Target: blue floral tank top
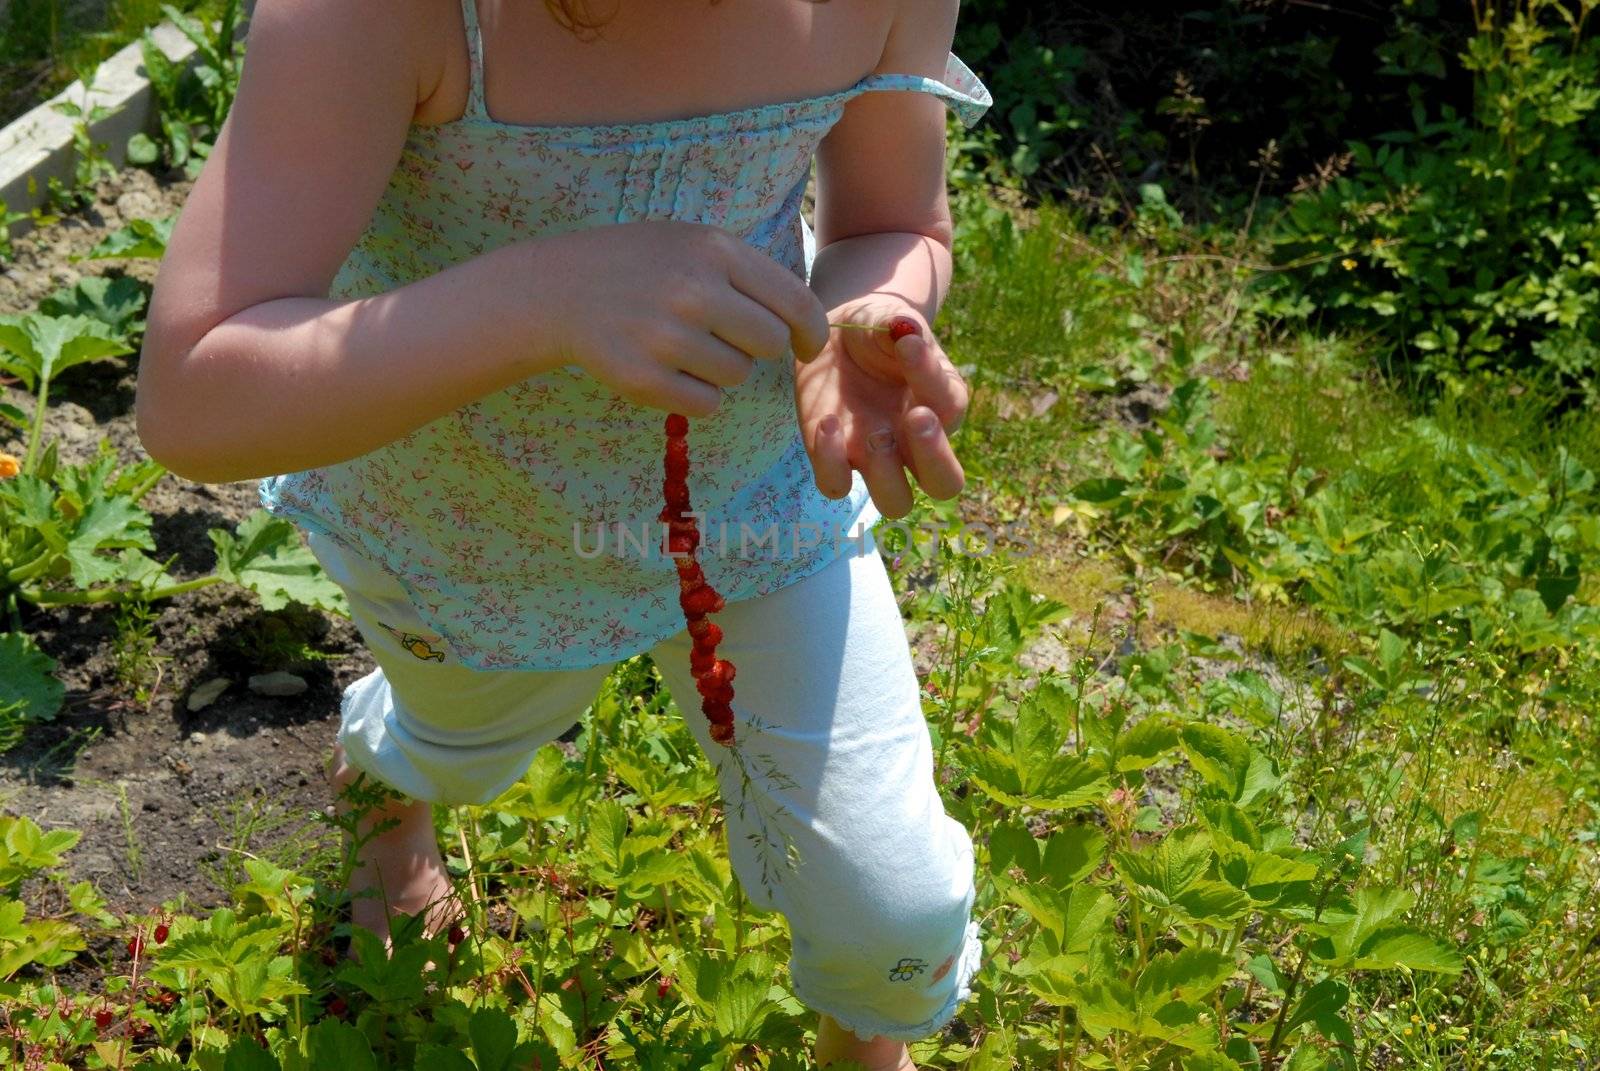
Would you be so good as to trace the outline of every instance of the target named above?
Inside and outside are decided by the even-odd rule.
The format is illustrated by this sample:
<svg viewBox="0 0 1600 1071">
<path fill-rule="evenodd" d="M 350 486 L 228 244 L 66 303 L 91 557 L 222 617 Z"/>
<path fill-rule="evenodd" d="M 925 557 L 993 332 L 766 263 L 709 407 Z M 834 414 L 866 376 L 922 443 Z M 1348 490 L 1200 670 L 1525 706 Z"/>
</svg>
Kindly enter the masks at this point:
<svg viewBox="0 0 1600 1071">
<path fill-rule="evenodd" d="M 486 669 L 551 669 L 602 665 L 648 649 L 683 628 L 674 563 L 656 547 L 640 552 L 662 506 L 663 413 L 624 401 L 574 367 L 537 376 L 482 398 L 350 462 L 267 478 L 260 486 L 264 506 L 390 572 L 457 664 Z M 877 73 L 833 94 L 686 119 L 597 126 L 524 126 L 493 121 L 484 106 L 481 39 L 473 0 L 461 0 L 472 65 L 469 104 L 458 121 L 412 128 L 386 190 L 330 287 L 330 296 L 351 299 L 385 292 L 507 243 L 604 224 L 663 218 L 725 227 L 807 279 L 815 245 L 800 209 L 814 151 L 852 98 L 870 91 L 926 91 L 946 101 L 968 127 L 993 103 L 983 84 L 952 54 L 943 79 Z M 817 491 L 794 411 L 792 369 L 784 362 L 758 362 L 746 382 L 725 394 L 715 414 L 690 422 L 691 496 L 707 537 L 700 556 L 708 581 L 731 601 L 765 594 L 807 576 L 857 545 L 838 540 L 878 520 L 858 473 L 846 498 L 832 501 Z"/>
</svg>

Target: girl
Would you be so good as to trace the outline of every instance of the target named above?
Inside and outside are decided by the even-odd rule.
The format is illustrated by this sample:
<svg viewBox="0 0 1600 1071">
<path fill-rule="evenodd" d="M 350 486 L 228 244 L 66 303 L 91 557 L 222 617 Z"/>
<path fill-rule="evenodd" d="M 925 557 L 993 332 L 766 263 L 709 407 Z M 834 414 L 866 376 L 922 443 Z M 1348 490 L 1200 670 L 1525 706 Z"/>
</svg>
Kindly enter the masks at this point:
<svg viewBox="0 0 1600 1071">
<path fill-rule="evenodd" d="M 205 482 L 264 476 L 263 502 L 302 525 L 330 576 L 340 583 L 379 668 L 346 691 L 331 778 L 339 788 L 364 771 L 412 798 L 368 817 L 400 822 L 366 846 L 356 878 L 354 920 L 381 933 L 391 912 L 419 913 L 448 896 L 428 803 L 489 802 L 524 772 L 534 751 L 573 725 L 616 660 L 649 650 L 675 696 L 696 696 L 673 561 L 634 551 L 662 506 L 663 415 L 687 415 L 692 506 L 702 514 L 704 574 L 727 597 L 720 654 L 738 667 L 733 744 L 713 742 L 698 712 L 688 722 L 720 778 L 732 864 L 753 901 L 788 918 L 795 994 L 819 1013 L 817 1059 L 908 1069 L 905 1042 L 937 1032 L 955 1012 L 980 961 L 970 837 L 942 808 L 904 630 L 883 566 L 861 529 L 910 509 L 913 481 L 937 498 L 955 496 L 964 478 L 947 440 L 966 409 L 967 390 L 928 328 L 950 283 L 942 102 L 972 123 L 990 102 L 982 85 L 950 52 L 957 0 L 620 0 L 598 16 L 570 0 L 258 0 L 236 103 L 172 237 L 153 298 L 138 387 L 139 431 L 150 454 L 182 476 Z M 909 316 L 920 330 L 893 343 L 883 331 L 830 329 L 830 322 L 881 325 Z M 799 212 L 813 157 L 819 170 L 815 237 Z M 596 533 L 636 534 L 596 553 Z"/>
</svg>

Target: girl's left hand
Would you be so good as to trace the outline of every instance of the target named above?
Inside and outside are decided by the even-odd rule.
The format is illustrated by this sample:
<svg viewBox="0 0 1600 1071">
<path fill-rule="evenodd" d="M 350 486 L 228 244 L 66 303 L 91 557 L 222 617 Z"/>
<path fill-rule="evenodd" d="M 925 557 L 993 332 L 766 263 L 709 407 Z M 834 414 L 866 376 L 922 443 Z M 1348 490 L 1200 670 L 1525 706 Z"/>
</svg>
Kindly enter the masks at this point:
<svg viewBox="0 0 1600 1071">
<path fill-rule="evenodd" d="M 906 470 L 933 499 L 952 499 L 964 485 L 964 474 L 947 438 L 961 423 L 968 404 L 969 390 L 918 311 L 895 302 L 852 303 L 829 311 L 828 321 L 885 326 L 898 315 L 916 321 L 921 332 L 892 342 L 887 332 L 834 327 L 827 343 L 814 359 L 796 366 L 796 411 L 819 491 L 833 499 L 843 498 L 851 488 L 851 469 L 860 470 L 879 513 L 892 519 L 906 515 L 914 502 Z"/>
</svg>

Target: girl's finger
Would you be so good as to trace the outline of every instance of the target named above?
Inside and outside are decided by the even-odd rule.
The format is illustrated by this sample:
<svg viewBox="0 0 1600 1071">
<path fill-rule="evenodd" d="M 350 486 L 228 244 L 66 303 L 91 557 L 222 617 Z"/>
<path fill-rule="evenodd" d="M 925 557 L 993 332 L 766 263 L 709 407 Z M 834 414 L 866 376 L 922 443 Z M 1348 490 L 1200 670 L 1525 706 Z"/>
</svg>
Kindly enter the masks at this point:
<svg viewBox="0 0 1600 1071">
<path fill-rule="evenodd" d="M 791 352 L 791 334 L 788 325 L 769 309 L 730 287 L 725 300 L 709 310 L 708 325 L 712 334 L 756 360 L 785 360 Z"/>
<path fill-rule="evenodd" d="M 940 500 L 954 498 L 964 486 L 964 474 L 937 414 L 925 405 L 909 409 L 902 419 L 903 452 L 909 460 L 911 469 L 918 483 L 930 497 Z"/>
<path fill-rule="evenodd" d="M 679 370 L 720 388 L 736 387 L 747 379 L 754 369 L 754 362 L 747 353 L 721 339 L 708 334 L 699 334 L 691 336 L 686 335 L 684 343 L 674 349 Z"/>
<path fill-rule="evenodd" d="M 908 386 L 916 402 L 934 411 L 946 432 L 952 433 L 959 428 L 967 408 L 970 395 L 965 383 L 938 343 L 915 335 L 908 335 L 895 342 L 895 351 Z"/>
<path fill-rule="evenodd" d="M 841 422 L 835 414 L 827 414 L 814 422 L 805 437 L 817 487 L 822 494 L 831 499 L 841 499 L 848 495 L 852 484 L 850 467 Z"/>
<path fill-rule="evenodd" d="M 872 429 L 864 434 L 859 455 L 861 459 L 859 466 L 874 503 L 882 515 L 891 519 L 901 517 L 910 512 L 913 504 L 913 494 L 906 478 L 898 433 L 893 427 L 884 426 Z"/>
<path fill-rule="evenodd" d="M 721 389 L 703 380 L 682 372 L 659 369 L 645 375 L 642 382 L 630 393 L 624 395 L 628 400 L 641 405 L 683 414 L 688 417 L 705 417 L 714 412 L 722 400 Z"/>
</svg>

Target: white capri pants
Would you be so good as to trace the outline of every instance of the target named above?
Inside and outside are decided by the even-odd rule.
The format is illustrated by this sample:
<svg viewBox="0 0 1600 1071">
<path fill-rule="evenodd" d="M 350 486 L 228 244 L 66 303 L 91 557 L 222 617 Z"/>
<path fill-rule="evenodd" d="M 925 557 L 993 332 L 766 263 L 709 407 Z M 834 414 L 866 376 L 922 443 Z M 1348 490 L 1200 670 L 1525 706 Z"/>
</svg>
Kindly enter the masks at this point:
<svg viewBox="0 0 1600 1071">
<path fill-rule="evenodd" d="M 973 845 L 965 828 L 946 814 L 934 780 L 930 739 L 900 612 L 881 558 L 871 551 L 845 554 L 818 572 L 769 595 L 731 603 L 713 618 L 725 631 L 718 653 L 738 667 L 733 708 L 743 771 L 725 746 L 711 742 L 689 669 L 691 638 L 682 630 L 649 652 L 716 773 L 723 798 L 731 865 L 752 902 L 785 915 L 791 935 L 790 981 L 798 999 L 860 1036 L 913 1041 L 940 1031 L 966 997 L 982 957 L 979 927 L 970 915 L 975 893 Z M 346 688 L 338 737 L 349 763 L 413 798 L 441 803 L 487 804 L 523 775 L 537 748 L 555 740 L 579 720 L 611 666 L 549 671 L 484 671 L 453 664 L 447 648 L 417 618 L 402 588 L 386 571 L 312 533 L 309 547 L 349 597 L 352 616 L 380 668 Z"/>
</svg>

